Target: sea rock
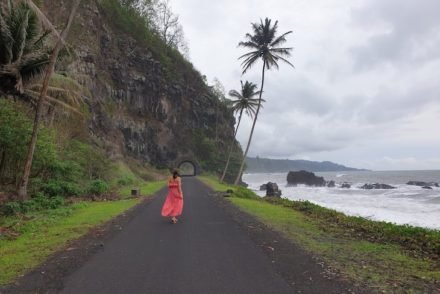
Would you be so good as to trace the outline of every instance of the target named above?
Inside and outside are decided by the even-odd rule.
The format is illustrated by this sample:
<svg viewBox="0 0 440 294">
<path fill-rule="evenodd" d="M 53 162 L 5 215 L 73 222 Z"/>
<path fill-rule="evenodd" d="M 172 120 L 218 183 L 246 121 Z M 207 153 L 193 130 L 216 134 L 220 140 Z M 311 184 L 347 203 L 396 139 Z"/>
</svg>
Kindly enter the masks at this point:
<svg viewBox="0 0 440 294">
<path fill-rule="evenodd" d="M 318 177 L 313 173 L 302 170 L 300 171 L 290 171 L 287 176 L 287 179 L 288 185 L 293 185 L 295 186 L 299 184 L 304 184 L 310 186 L 319 186 L 321 187 L 326 185 L 326 182 L 323 177 Z"/>
<path fill-rule="evenodd" d="M 430 190 L 434 189 L 430 186 L 424 186 L 421 188 L 426 189 L 432 189 Z"/>
<path fill-rule="evenodd" d="M 277 184 L 275 183 L 269 182 L 266 184 L 261 186 L 265 186 L 266 188 L 266 197 L 281 197 L 282 192 L 279 189 Z"/>
<path fill-rule="evenodd" d="M 336 186 L 335 183 L 336 182 L 332 180 L 326 183 L 327 187 L 328 187 L 332 188 Z"/>
<path fill-rule="evenodd" d="M 267 184 L 262 184 L 260 187 L 260 191 L 264 191 L 267 190 Z"/>
<path fill-rule="evenodd" d="M 346 182 L 342 183 L 340 187 L 343 188 L 351 188 L 351 184 L 350 184 Z"/>
<path fill-rule="evenodd" d="M 415 181 L 409 181 L 408 183 L 407 181 L 407 185 L 412 185 L 424 187 L 424 186 L 435 187 L 440 187 L 438 183 L 434 182 Z"/>
<path fill-rule="evenodd" d="M 376 184 L 368 184 L 368 183 L 360 187 L 362 189 L 395 189 L 396 187 L 391 186 L 391 185 L 375 183 Z"/>
</svg>

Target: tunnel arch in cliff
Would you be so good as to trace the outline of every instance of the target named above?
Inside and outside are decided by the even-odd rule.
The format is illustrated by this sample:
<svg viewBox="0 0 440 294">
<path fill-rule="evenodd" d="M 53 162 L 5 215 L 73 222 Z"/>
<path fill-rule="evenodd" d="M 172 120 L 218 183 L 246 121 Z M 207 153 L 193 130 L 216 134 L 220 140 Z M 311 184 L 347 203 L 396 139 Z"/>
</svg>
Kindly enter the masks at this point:
<svg viewBox="0 0 440 294">
<path fill-rule="evenodd" d="M 201 173 L 201 169 L 200 165 L 196 159 L 192 158 L 180 158 L 175 162 L 174 166 L 179 170 L 179 174 L 182 176 L 186 177 L 199 175 Z"/>
</svg>

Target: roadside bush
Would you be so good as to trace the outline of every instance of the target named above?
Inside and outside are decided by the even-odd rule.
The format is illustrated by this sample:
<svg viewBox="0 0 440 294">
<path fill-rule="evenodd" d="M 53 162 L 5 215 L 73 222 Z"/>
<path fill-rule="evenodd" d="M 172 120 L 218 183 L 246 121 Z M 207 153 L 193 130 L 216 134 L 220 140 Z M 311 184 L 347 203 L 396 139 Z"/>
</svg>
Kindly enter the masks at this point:
<svg viewBox="0 0 440 294">
<path fill-rule="evenodd" d="M 15 202 L 17 201 L 7 203 L 1 208 L 0 213 L 4 215 L 9 215 L 24 214 L 32 211 L 36 211 L 48 209 L 55 209 L 59 207 L 64 205 L 64 198 L 60 197 L 53 197 L 49 198 L 40 193 L 37 196 L 25 201 L 19 202 Z"/>
<path fill-rule="evenodd" d="M 134 179 L 133 177 L 127 175 L 125 176 L 124 176 L 120 179 L 119 179 L 117 183 L 119 184 L 117 185 L 125 186 L 133 184 L 135 180 Z"/>
<path fill-rule="evenodd" d="M 93 194 L 102 194 L 109 191 L 109 184 L 106 182 L 102 180 L 95 180 L 91 182 L 88 189 L 87 188 L 88 193 Z"/>
<path fill-rule="evenodd" d="M 9 185 L 16 186 L 16 182 L 22 172 L 24 162 L 29 142 L 32 132 L 32 121 L 29 116 L 30 108 L 21 103 L 6 99 L 0 97 L 0 185 Z M 31 174 L 32 178 L 46 173 L 50 164 L 57 161 L 57 151 L 53 132 L 44 127 L 41 127 L 37 140 Z"/>
<path fill-rule="evenodd" d="M 2 206 L 1 213 L 1 214 L 6 215 L 13 215 L 17 214 L 21 212 L 21 206 L 19 202 L 8 202 Z"/>
<path fill-rule="evenodd" d="M 82 180 L 86 179 L 90 180 L 99 179 L 104 179 L 106 180 L 110 178 L 111 168 L 111 162 L 101 151 L 86 143 L 78 140 L 71 140 L 61 156 L 65 162 L 70 162 L 69 165 L 73 165 L 75 164 L 79 167 L 80 173 L 76 178 L 71 180 Z M 73 169 L 73 166 L 69 167 Z"/>
<path fill-rule="evenodd" d="M 78 185 L 74 183 L 61 180 L 54 179 L 50 179 L 47 183 L 43 184 L 41 188 L 42 192 L 48 196 L 52 197 L 59 196 L 75 196 L 80 195 L 82 191 L 81 190 L 78 186 Z"/>
</svg>

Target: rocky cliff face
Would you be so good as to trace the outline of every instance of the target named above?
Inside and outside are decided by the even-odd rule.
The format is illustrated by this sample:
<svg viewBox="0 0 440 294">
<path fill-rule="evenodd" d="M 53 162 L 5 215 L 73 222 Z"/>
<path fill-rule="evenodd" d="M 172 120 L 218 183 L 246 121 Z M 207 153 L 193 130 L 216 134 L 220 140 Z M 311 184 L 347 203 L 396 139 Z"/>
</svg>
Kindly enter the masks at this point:
<svg viewBox="0 0 440 294">
<path fill-rule="evenodd" d="M 196 130 L 208 137 L 214 138 L 218 129 L 219 146 L 227 144 L 232 140 L 234 119 L 231 112 L 223 107 L 203 81 L 199 73 L 183 60 L 167 59 L 167 65 L 157 57 L 158 53 L 149 49 L 148 42 L 144 42 L 114 24 L 111 14 L 96 0 L 89 0 L 82 3 L 68 42 L 73 46 L 75 57 L 65 68 L 68 73 L 77 77 L 90 93 L 87 102 L 91 114 L 89 129 L 97 144 L 106 149 L 111 156 L 115 157 L 128 155 L 143 160 L 160 167 L 168 166 L 181 157 L 197 157 L 193 150 L 193 135 Z M 46 0 L 42 7 L 56 23 L 62 24 L 68 12 L 63 2 Z"/>
</svg>

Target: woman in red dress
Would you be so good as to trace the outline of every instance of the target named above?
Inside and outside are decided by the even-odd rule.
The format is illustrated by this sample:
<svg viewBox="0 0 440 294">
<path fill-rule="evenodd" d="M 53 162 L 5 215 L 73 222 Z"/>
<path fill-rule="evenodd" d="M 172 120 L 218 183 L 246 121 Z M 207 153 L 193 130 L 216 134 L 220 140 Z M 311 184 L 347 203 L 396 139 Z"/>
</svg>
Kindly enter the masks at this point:
<svg viewBox="0 0 440 294">
<path fill-rule="evenodd" d="M 169 191 L 165 201 L 162 208 L 161 215 L 167 217 L 171 217 L 171 221 L 174 225 L 179 220 L 175 217 L 182 215 L 183 203 L 183 195 L 181 185 L 181 179 L 179 175 L 177 170 L 172 170 L 172 177 L 169 178 L 168 183 Z"/>
</svg>

